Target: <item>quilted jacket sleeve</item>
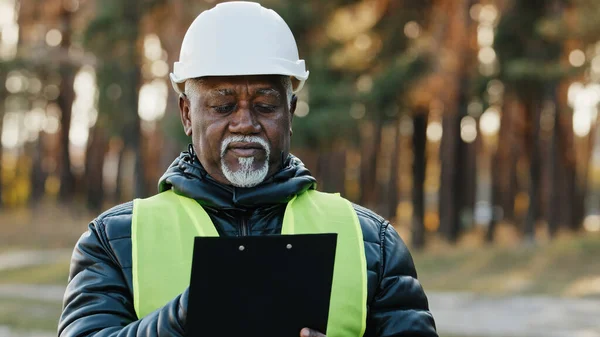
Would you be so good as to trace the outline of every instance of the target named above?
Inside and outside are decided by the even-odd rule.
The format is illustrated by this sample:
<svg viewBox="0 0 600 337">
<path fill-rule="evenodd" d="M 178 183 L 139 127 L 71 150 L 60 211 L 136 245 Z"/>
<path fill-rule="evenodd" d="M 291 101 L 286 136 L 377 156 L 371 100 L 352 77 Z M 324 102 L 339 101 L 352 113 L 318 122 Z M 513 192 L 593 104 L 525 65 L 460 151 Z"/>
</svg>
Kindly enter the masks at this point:
<svg viewBox="0 0 600 337">
<path fill-rule="evenodd" d="M 388 337 L 437 337 L 435 322 L 429 310 L 427 298 L 417 278 L 415 267 L 410 253 L 394 228 L 386 221 L 381 227 L 381 248 L 380 281 L 369 308 L 368 329 L 365 336 Z"/>
<path fill-rule="evenodd" d="M 77 243 L 72 256 L 69 282 L 64 296 L 63 311 L 59 321 L 58 332 L 60 337 L 82 337 L 86 336 L 103 337 L 131 337 L 135 336 L 154 337 L 173 337 L 182 336 L 187 306 L 187 290 L 160 309 L 141 319 L 137 318 L 134 308 L 131 288 L 123 274 L 121 266 L 105 236 L 100 234 L 105 228 L 101 220 L 97 220 L 89 225 L 88 231 L 81 237 Z"/>
</svg>

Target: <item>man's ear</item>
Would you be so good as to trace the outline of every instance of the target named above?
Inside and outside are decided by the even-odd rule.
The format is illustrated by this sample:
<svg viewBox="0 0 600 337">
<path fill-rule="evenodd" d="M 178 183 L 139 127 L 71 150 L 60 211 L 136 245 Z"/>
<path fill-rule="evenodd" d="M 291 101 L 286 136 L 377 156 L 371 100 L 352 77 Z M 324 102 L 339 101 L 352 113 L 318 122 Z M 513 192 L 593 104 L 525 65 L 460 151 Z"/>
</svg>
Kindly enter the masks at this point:
<svg viewBox="0 0 600 337">
<path fill-rule="evenodd" d="M 187 96 L 183 92 L 179 97 L 179 103 L 180 115 L 185 134 L 188 136 L 192 136 L 192 128 L 191 113 L 190 102 Z"/>
<path fill-rule="evenodd" d="M 290 135 L 293 133 L 292 128 L 292 123 L 294 115 L 297 105 L 297 97 L 296 95 L 292 95 L 291 101 L 290 104 Z"/>
</svg>

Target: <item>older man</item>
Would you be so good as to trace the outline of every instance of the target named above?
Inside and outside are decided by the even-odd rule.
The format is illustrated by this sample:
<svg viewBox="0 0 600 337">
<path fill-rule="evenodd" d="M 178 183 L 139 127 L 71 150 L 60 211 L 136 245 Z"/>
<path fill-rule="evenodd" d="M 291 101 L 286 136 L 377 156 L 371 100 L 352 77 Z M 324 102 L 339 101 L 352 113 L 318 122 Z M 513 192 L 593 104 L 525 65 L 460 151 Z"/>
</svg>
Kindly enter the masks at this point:
<svg viewBox="0 0 600 337">
<path fill-rule="evenodd" d="M 179 105 L 184 132 L 192 139 L 192 145 L 175 160 L 160 180 L 158 195 L 117 206 L 97 217 L 75 246 L 59 329 L 60 336 L 184 336 L 187 317 L 188 290 L 192 244 L 194 236 L 236 236 L 331 232 L 338 233 L 338 251 L 345 252 L 343 258 L 336 254 L 335 263 L 345 274 L 334 274 L 328 331 L 314 331 L 309 326 L 297 332 L 301 336 L 404 336 L 437 336 L 434 320 L 429 311 L 427 299 L 418 281 L 410 253 L 390 223 L 377 215 L 336 195 L 317 192 L 315 180 L 299 159 L 289 153 L 293 116 L 296 106 L 296 94 L 308 77 L 291 32 L 279 15 L 254 3 L 232 2 L 221 4 L 199 15 L 190 27 L 184 39 L 180 57 L 171 76 L 174 89 L 180 94 Z M 295 214 L 296 223 L 291 227 L 289 213 Z"/>
</svg>

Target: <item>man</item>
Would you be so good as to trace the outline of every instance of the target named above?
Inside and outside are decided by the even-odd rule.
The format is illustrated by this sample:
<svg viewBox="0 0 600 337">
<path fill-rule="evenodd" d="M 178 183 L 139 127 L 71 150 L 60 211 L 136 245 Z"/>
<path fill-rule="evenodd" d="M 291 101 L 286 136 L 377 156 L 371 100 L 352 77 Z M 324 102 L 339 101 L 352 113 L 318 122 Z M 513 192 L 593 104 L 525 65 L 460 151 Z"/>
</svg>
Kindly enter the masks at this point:
<svg viewBox="0 0 600 337">
<path fill-rule="evenodd" d="M 179 63 L 175 64 L 171 79 L 175 90 L 180 94 L 179 105 L 184 132 L 192 139 L 192 145 L 173 162 L 159 182 L 160 194 L 114 207 L 94 220 L 75 246 L 59 329 L 59 336 L 183 336 L 187 317 L 189 273 L 193 236 L 216 236 L 274 235 L 288 233 L 338 232 L 338 250 L 348 252 L 343 258 L 336 257 L 336 265 L 349 274 L 334 276 L 328 332 L 329 336 L 437 336 L 427 299 L 418 281 L 410 253 L 392 226 L 379 216 L 336 195 L 317 192 L 315 180 L 299 159 L 289 153 L 293 114 L 296 107 L 296 95 L 308 77 L 291 32 L 279 15 L 254 3 L 232 2 L 222 4 L 202 13 L 191 25 L 183 41 Z M 325 331 L 315 331 L 307 327 L 297 332 L 301 336 L 324 336 Z M 290 227 L 290 214 L 295 216 L 295 228 Z"/>
</svg>

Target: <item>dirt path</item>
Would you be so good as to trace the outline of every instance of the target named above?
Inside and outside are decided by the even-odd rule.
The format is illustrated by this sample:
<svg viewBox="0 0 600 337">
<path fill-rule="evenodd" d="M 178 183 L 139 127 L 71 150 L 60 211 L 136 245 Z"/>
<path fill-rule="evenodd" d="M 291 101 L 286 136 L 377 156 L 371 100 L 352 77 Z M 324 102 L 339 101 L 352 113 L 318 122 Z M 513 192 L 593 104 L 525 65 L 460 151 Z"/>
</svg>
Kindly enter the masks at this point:
<svg viewBox="0 0 600 337">
<path fill-rule="evenodd" d="M 17 332 L 8 328 L 9 327 L 0 326 L 0 337 L 55 337 L 57 333 L 43 332 Z"/>
<path fill-rule="evenodd" d="M 63 295 L 65 290 L 65 286 L 51 285 L 33 285 L 11 284 L 0 284 L 0 298 L 14 298 L 30 300 L 35 300 L 53 302 L 62 302 Z"/>
<path fill-rule="evenodd" d="M 62 261 L 68 261 L 73 250 L 58 249 L 60 250 L 26 250 L 4 253 L 0 254 L 0 271 L 44 264 L 49 264 Z"/>
<path fill-rule="evenodd" d="M 501 297 L 481 296 L 468 293 L 441 293 L 429 292 L 430 307 L 435 318 L 441 335 L 447 334 L 464 336 L 487 337 L 600 337 L 600 299 L 574 299 L 547 297 L 524 297 L 520 296 L 510 297 Z"/>
</svg>

